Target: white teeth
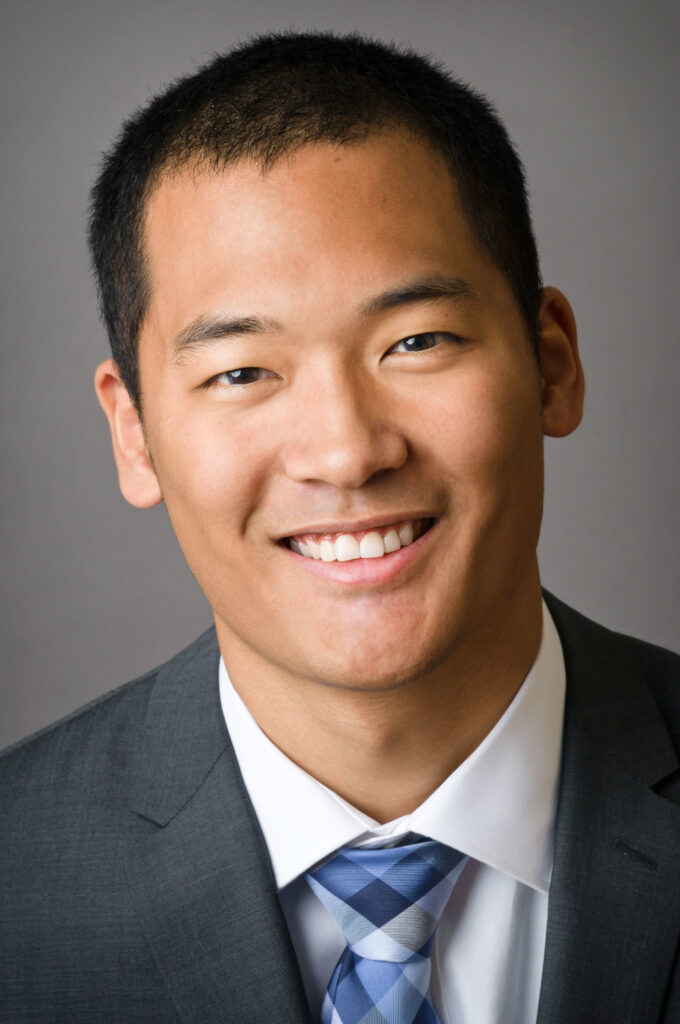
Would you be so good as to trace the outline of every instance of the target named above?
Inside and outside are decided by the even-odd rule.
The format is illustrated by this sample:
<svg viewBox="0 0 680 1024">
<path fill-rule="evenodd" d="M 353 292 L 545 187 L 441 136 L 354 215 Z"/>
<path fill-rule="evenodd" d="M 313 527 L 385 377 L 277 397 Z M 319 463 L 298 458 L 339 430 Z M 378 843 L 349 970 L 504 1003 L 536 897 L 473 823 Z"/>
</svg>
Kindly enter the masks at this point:
<svg viewBox="0 0 680 1024">
<path fill-rule="evenodd" d="M 384 535 L 376 529 L 365 533 L 360 541 L 352 534 L 338 534 L 333 541 L 328 536 L 316 541 L 311 535 L 290 538 L 289 543 L 292 550 L 304 557 L 328 562 L 335 561 L 349 561 L 359 559 L 379 558 L 411 544 L 422 532 L 422 522 L 406 522 L 398 531 L 393 527 L 387 529 Z"/>
<path fill-rule="evenodd" d="M 404 525 L 399 531 L 399 535 L 401 546 L 408 546 L 414 541 L 414 531 L 413 524 L 409 522 Z"/>
<path fill-rule="evenodd" d="M 335 540 L 335 556 L 338 561 L 348 561 L 357 559 L 364 555 L 360 548 L 360 544 L 353 535 L 342 534 Z"/>
<path fill-rule="evenodd" d="M 319 543 L 312 539 L 313 538 L 308 538 L 306 542 L 307 546 L 309 549 L 312 558 L 319 560 L 321 558 L 320 547 Z"/>
<path fill-rule="evenodd" d="M 321 560 L 328 562 L 336 560 L 335 546 L 333 542 L 323 539 L 320 544 L 320 550 Z"/>
<path fill-rule="evenodd" d="M 358 546 L 361 558 L 375 558 L 382 557 L 385 553 L 385 546 L 382 538 L 380 534 L 372 531 L 365 535 Z"/>
<path fill-rule="evenodd" d="M 401 543 L 397 531 L 393 529 L 388 531 L 388 532 L 383 539 L 385 553 L 390 553 L 399 550 L 401 546 Z"/>
</svg>

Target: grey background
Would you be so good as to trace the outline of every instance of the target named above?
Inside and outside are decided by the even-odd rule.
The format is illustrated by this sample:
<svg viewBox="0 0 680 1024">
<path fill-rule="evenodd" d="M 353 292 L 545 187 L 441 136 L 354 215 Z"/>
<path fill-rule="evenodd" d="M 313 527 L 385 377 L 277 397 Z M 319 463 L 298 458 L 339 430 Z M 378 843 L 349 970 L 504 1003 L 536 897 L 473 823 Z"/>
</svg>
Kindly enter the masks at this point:
<svg viewBox="0 0 680 1024">
<path fill-rule="evenodd" d="M 586 420 L 573 438 L 547 442 L 547 502 L 541 556 L 544 582 L 557 594 L 606 624 L 676 648 L 678 632 L 678 301 L 679 16 L 677 3 L 647 3 L 461 0 L 295 2 L 285 5 L 222 0 L 23 3 L 2 3 L 1 88 L 2 270 L 0 280 L 3 577 L 2 602 L 3 661 L 0 746 L 26 734 L 171 655 L 211 622 L 208 606 L 186 568 L 162 508 L 142 513 L 126 506 L 117 489 L 107 429 L 92 392 L 92 372 L 108 351 L 96 310 L 84 238 L 87 195 L 102 149 L 107 148 L 122 119 L 169 80 L 251 33 L 286 27 L 359 29 L 426 49 L 494 99 L 526 163 L 545 280 L 566 291 L 576 311 L 588 384 Z"/>
</svg>

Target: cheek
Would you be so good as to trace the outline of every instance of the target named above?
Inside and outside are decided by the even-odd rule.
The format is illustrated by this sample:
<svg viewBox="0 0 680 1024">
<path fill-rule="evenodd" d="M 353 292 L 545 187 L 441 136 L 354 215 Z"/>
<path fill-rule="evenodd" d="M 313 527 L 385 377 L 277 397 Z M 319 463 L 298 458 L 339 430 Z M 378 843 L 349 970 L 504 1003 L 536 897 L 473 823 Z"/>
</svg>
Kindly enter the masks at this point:
<svg viewBox="0 0 680 1024">
<path fill-rule="evenodd" d="M 244 531 L 247 521 L 259 504 L 267 475 L 270 455 L 265 446 L 257 444 L 258 431 L 239 430 L 218 410 L 198 420 L 176 416 L 151 441 L 157 473 L 169 515 L 182 546 L 197 549 L 192 536 L 200 535 L 213 551 L 229 544 L 230 539 Z"/>
<path fill-rule="evenodd" d="M 531 379 L 522 378 L 511 366 L 506 372 L 475 372 L 462 379 L 452 395 L 437 398 L 431 405 L 437 423 L 429 422 L 434 427 L 440 468 L 451 486 L 452 497 L 458 512 L 475 507 L 481 515 L 501 514 L 519 502 L 530 500 L 542 490 L 542 434 L 540 396 Z"/>
<path fill-rule="evenodd" d="M 486 372 L 474 372 L 462 377 L 453 393 L 435 398 L 438 433 L 447 445 L 454 465 L 458 462 L 469 470 L 481 472 L 502 467 L 508 459 L 514 460 L 526 446 L 535 447 L 542 434 L 541 405 L 538 387 L 533 387 L 532 382 L 519 378 L 517 371 L 510 369 L 505 373 L 490 369 Z"/>
</svg>

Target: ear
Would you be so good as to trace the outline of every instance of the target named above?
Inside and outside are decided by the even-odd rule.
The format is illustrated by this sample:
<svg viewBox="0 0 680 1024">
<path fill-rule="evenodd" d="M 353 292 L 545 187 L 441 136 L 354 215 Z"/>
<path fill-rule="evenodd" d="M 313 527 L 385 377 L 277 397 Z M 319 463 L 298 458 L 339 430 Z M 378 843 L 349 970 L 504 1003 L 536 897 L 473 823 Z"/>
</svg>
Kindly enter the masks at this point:
<svg viewBox="0 0 680 1024">
<path fill-rule="evenodd" d="M 585 386 L 583 371 L 578 351 L 576 323 L 570 304 L 564 295 L 556 288 L 546 287 L 543 291 L 543 299 L 540 312 L 540 330 L 539 357 L 542 381 L 543 431 L 546 436 L 563 437 L 575 430 L 582 418 Z"/>
<path fill-rule="evenodd" d="M 141 508 L 149 508 L 163 501 L 160 488 L 146 444 L 140 416 L 132 401 L 113 360 L 109 358 L 97 368 L 94 380 L 97 397 L 107 417 L 112 439 L 114 456 L 118 472 L 120 490 L 127 501 L 134 506 Z"/>
</svg>

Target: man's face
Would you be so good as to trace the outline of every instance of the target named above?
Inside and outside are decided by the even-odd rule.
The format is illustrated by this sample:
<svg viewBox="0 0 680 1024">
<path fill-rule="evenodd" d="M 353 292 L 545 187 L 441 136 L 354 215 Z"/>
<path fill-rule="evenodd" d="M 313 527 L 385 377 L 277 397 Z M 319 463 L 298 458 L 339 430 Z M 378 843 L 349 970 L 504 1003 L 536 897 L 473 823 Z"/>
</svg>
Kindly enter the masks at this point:
<svg viewBox="0 0 680 1024">
<path fill-rule="evenodd" d="M 265 171 L 244 162 L 219 173 L 188 171 L 163 179 L 148 203 L 145 236 L 152 296 L 140 337 L 140 373 L 145 431 L 153 465 L 180 545 L 215 614 L 223 654 L 238 650 L 266 668 L 334 685 L 378 689 L 401 684 L 447 662 L 479 633 L 494 627 L 513 604 L 537 593 L 535 553 L 542 505 L 542 413 L 538 367 L 508 283 L 473 239 L 445 164 L 425 145 L 396 132 L 341 146 L 311 144 Z M 360 551 L 379 555 L 382 543 L 389 551 L 381 556 L 337 560 Z"/>
</svg>

